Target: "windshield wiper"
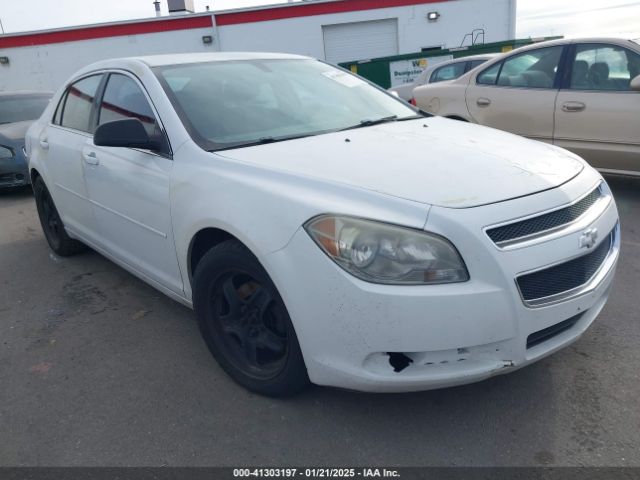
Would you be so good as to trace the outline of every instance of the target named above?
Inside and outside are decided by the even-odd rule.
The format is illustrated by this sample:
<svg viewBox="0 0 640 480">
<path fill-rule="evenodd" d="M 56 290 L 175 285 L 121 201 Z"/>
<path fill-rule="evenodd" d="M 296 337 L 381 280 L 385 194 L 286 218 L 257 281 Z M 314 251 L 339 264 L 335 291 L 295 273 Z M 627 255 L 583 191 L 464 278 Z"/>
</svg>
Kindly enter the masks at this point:
<svg viewBox="0 0 640 480">
<path fill-rule="evenodd" d="M 432 115 L 419 109 L 418 114 L 400 118 L 396 115 L 389 116 L 376 119 L 369 119 L 363 120 L 357 125 L 347 127 L 337 131 L 342 131 L 360 128 L 367 127 L 380 124 L 398 121 L 398 122 L 418 119 L 432 116 Z"/>
<path fill-rule="evenodd" d="M 367 127 L 375 125 L 397 121 L 398 119 L 397 115 L 388 116 L 376 119 L 369 119 L 361 120 L 359 124 L 344 128 L 338 131 L 343 131 L 360 128 Z"/>
<path fill-rule="evenodd" d="M 248 142 L 243 142 L 209 150 L 209 152 L 213 152 L 246 147 L 268 144 L 297 139 L 304 138 L 316 135 L 317 134 L 305 134 L 295 135 L 276 137 L 270 136 L 262 137 L 257 140 Z"/>
<path fill-rule="evenodd" d="M 396 121 L 405 121 L 418 119 L 422 119 L 433 116 L 433 115 L 420 111 L 420 113 L 419 114 L 406 117 L 402 117 Z"/>
</svg>

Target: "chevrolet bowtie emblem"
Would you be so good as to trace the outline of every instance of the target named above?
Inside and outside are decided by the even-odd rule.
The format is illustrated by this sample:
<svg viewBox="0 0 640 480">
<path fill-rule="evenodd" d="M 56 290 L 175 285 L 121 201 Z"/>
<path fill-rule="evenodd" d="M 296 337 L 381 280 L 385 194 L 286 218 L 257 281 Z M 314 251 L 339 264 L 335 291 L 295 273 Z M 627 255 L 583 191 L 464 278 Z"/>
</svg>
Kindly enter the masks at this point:
<svg viewBox="0 0 640 480">
<path fill-rule="evenodd" d="M 579 248 L 585 248 L 589 249 L 594 246 L 597 240 L 598 236 L 598 232 L 597 228 L 591 228 L 584 231 L 580 237 L 579 242 Z"/>
</svg>

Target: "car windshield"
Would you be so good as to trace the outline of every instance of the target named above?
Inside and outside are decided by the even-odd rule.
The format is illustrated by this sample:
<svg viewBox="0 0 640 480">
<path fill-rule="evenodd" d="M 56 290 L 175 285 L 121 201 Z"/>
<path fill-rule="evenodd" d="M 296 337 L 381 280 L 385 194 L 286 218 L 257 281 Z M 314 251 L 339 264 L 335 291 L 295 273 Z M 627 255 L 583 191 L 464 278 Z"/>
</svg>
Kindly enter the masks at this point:
<svg viewBox="0 0 640 480">
<path fill-rule="evenodd" d="M 203 149 L 212 151 L 297 138 L 381 123 L 416 118 L 418 111 L 354 75 L 321 62 L 309 59 L 269 59 L 263 60 L 210 62 L 157 67 L 155 71 L 172 103 L 192 137 Z"/>
<path fill-rule="evenodd" d="M 40 117 L 49 102 L 50 95 L 36 95 L 32 96 L 22 95 L 18 96 L 0 96 L 0 124 L 34 120 Z"/>
</svg>

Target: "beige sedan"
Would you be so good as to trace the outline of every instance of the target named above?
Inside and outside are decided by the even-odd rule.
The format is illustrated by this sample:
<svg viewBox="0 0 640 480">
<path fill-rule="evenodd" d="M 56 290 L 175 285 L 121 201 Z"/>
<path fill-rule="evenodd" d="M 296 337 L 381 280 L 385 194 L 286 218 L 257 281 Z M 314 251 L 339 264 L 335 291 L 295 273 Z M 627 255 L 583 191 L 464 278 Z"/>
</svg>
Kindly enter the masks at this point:
<svg viewBox="0 0 640 480">
<path fill-rule="evenodd" d="M 551 41 L 524 47 L 490 61 L 453 81 L 417 87 L 413 92 L 418 107 L 434 114 L 489 126 L 557 145 L 571 150 L 604 172 L 640 175 L 640 44 L 629 40 L 595 38 Z"/>
<path fill-rule="evenodd" d="M 473 55 L 444 61 L 427 67 L 413 82 L 389 88 L 388 91 L 396 94 L 401 98 L 407 101 L 413 101 L 413 90 L 418 86 L 456 79 L 465 73 L 475 68 L 498 55 L 493 52 L 488 54 Z"/>
</svg>

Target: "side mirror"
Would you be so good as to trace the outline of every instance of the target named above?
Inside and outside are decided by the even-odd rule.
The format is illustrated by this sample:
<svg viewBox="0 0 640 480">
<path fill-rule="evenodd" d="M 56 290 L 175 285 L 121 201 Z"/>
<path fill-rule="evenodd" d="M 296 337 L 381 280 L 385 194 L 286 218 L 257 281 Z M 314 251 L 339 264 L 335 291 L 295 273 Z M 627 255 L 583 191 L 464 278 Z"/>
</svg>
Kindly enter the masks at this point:
<svg viewBox="0 0 640 480">
<path fill-rule="evenodd" d="M 640 75 L 638 75 L 631 80 L 630 85 L 630 89 L 633 91 L 640 91 Z"/>
<path fill-rule="evenodd" d="M 94 143 L 96 146 L 117 147 L 136 148 L 152 150 L 161 150 L 161 142 L 149 136 L 141 121 L 133 118 L 108 122 L 99 126 L 96 130 L 94 136 Z"/>
</svg>

